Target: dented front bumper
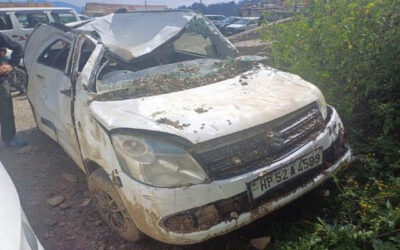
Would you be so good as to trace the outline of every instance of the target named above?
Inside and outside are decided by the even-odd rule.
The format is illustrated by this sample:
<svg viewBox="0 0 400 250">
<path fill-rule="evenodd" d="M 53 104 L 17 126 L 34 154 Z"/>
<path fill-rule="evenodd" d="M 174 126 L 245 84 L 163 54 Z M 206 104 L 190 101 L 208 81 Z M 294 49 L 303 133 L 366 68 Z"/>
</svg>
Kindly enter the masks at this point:
<svg viewBox="0 0 400 250">
<path fill-rule="evenodd" d="M 345 143 L 343 136 L 343 126 L 339 116 L 332 107 L 331 112 L 325 127 L 317 137 L 291 154 L 279 160 L 268 166 L 237 176 L 227 179 L 215 181 L 211 183 L 178 188 L 160 188 L 148 186 L 137 182 L 125 175 L 120 175 L 124 184 L 123 190 L 128 209 L 140 230 L 146 234 L 156 239 L 167 243 L 178 244 L 189 244 L 201 242 L 216 236 L 225 234 L 239 228 L 284 206 L 318 186 L 338 171 L 340 167 L 349 163 L 351 155 L 350 149 Z M 324 161 L 322 165 L 284 183 L 282 189 L 272 190 L 256 203 L 250 201 L 247 193 L 246 182 L 263 173 L 273 171 L 317 148 L 322 148 L 324 153 Z"/>
</svg>

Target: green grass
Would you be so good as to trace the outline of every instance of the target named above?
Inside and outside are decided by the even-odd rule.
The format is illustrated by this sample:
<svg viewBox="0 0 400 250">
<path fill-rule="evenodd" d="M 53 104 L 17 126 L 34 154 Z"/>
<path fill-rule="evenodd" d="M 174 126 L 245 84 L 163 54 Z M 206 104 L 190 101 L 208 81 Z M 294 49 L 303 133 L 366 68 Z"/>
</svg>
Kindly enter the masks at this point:
<svg viewBox="0 0 400 250">
<path fill-rule="evenodd" d="M 290 217 L 286 220 L 272 220 L 273 241 L 268 249 L 400 249 L 400 67 L 400 0 L 360 0 L 356 1 L 342 0 L 329 1 L 311 0 L 303 13 L 297 14 L 291 22 L 266 26 L 261 36 L 272 43 L 270 58 L 270 66 L 294 73 L 315 84 L 323 91 L 328 102 L 336 107 L 344 122 L 350 143 L 357 158 L 350 166 L 335 177 L 331 196 L 312 200 L 303 199 L 298 217 Z"/>
</svg>

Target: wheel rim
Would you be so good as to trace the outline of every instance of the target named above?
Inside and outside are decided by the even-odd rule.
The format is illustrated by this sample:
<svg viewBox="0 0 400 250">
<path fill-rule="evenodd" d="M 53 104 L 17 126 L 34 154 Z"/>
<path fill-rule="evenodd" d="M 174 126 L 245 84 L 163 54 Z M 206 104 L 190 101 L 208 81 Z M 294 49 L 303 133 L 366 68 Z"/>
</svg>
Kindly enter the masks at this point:
<svg viewBox="0 0 400 250">
<path fill-rule="evenodd" d="M 124 213 L 124 208 L 121 208 L 113 199 L 110 195 L 102 190 L 96 190 L 94 197 L 97 204 L 100 212 L 102 216 L 107 222 L 109 224 L 116 229 L 120 231 L 126 231 L 127 229 L 127 224 L 126 217 Z"/>
<path fill-rule="evenodd" d="M 16 84 L 22 88 L 26 89 L 24 88 L 26 88 L 26 83 L 25 76 L 22 75 L 22 73 L 16 73 Z"/>
</svg>

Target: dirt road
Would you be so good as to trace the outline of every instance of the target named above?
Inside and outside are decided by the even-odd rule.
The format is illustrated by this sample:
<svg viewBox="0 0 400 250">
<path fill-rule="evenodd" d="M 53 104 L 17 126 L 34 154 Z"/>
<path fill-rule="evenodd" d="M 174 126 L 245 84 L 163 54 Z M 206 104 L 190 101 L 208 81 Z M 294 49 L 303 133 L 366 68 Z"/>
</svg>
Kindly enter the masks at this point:
<svg viewBox="0 0 400 250">
<path fill-rule="evenodd" d="M 173 246 L 164 244 L 148 238 L 138 243 L 131 243 L 123 241 L 102 222 L 88 194 L 85 176 L 57 144 L 36 129 L 35 123 L 26 97 L 19 97 L 14 99 L 14 105 L 17 124 L 18 136 L 27 139 L 29 146 L 21 149 L 9 148 L 0 143 L 0 159 L 8 170 L 17 187 L 24 210 L 34 230 L 45 249 L 102 249 L 133 249 L 137 250 L 156 249 L 252 249 L 249 240 L 255 237 L 272 235 L 273 239 L 284 234 L 284 227 L 281 232 L 274 225 L 279 221 L 285 220 L 285 224 L 298 220 L 302 210 L 307 202 L 307 197 L 276 213 L 228 235 L 214 239 L 204 243 L 190 246 Z M 64 197 L 64 202 L 56 206 L 50 206 L 47 200 L 56 196 Z"/>
</svg>

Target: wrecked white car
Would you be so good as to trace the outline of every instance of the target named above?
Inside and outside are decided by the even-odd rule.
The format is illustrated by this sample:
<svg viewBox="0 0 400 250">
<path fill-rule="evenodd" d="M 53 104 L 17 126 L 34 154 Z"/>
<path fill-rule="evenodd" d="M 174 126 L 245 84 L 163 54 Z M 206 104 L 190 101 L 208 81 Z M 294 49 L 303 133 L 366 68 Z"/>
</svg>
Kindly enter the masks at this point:
<svg viewBox="0 0 400 250">
<path fill-rule="evenodd" d="M 194 12 L 180 11 L 160 12 L 140 12 L 109 15 L 74 27 L 46 24 L 38 26 L 26 45 L 25 63 L 29 77 L 28 97 L 39 129 L 59 143 L 88 176 L 88 185 L 104 220 L 125 239 L 137 241 L 145 234 L 164 242 L 176 244 L 191 244 L 233 231 L 287 204 L 321 184 L 350 160 L 350 150 L 345 141 L 343 125 L 335 109 L 327 105 L 319 89 L 297 76 L 262 65 L 263 57 L 237 57 L 237 51 L 206 18 Z"/>
</svg>

